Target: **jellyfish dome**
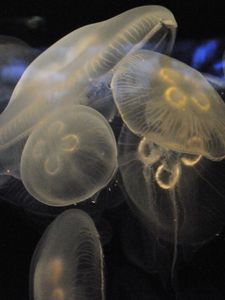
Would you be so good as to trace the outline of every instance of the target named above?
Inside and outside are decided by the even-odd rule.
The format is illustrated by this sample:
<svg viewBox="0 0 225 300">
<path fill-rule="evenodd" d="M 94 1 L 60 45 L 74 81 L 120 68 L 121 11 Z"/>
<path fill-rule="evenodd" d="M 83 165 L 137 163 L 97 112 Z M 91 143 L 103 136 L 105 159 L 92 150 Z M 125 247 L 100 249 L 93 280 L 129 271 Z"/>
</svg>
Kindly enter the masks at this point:
<svg viewBox="0 0 225 300">
<path fill-rule="evenodd" d="M 72 210 L 67 210 L 56 218 L 53 222 L 46 230 L 37 246 L 33 256 L 30 271 L 30 299 L 35 300 L 72 300 L 76 299 L 83 300 L 104 300 L 103 256 L 98 233 L 92 220 L 85 212 L 77 209 Z"/>
<path fill-rule="evenodd" d="M 29 137 L 22 152 L 21 165 L 21 178 L 28 192 L 41 202 L 50 205 L 57 206 L 61 206 L 73 204 L 83 201 L 92 196 L 105 186 L 112 178 L 117 168 L 117 152 L 115 138 L 110 126 L 102 115 L 90 107 L 79 105 L 75 106 L 63 107 L 55 111 L 36 126 Z"/>
<path fill-rule="evenodd" d="M 139 136 L 144 136 L 143 145 L 151 141 L 163 147 L 174 151 L 196 155 L 201 155 L 212 160 L 222 160 L 225 156 L 225 122 L 224 118 L 225 112 L 225 105 L 220 96 L 200 73 L 179 61 L 159 53 L 149 51 L 141 50 L 124 59 L 116 71 L 112 81 L 112 86 L 114 98 L 123 120 L 130 130 Z"/>
</svg>

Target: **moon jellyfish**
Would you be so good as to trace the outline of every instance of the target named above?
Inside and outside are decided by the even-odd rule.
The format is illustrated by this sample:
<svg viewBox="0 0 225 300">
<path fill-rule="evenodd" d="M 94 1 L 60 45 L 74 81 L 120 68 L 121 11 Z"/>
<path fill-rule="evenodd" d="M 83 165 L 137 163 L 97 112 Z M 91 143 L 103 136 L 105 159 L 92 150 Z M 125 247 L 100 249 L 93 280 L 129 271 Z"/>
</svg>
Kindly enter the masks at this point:
<svg viewBox="0 0 225 300">
<path fill-rule="evenodd" d="M 122 118 L 128 127 L 124 126 L 119 139 L 119 165 L 124 185 L 129 197 L 128 202 L 133 210 L 141 219 L 147 228 L 159 239 L 174 243 L 174 256 L 171 270 L 173 275 L 177 253 L 177 243 L 195 245 L 206 241 L 221 229 L 224 223 L 225 209 L 223 192 L 218 191 L 210 181 L 212 175 L 207 176 L 207 168 L 212 173 L 214 161 L 223 160 L 225 153 L 224 141 L 225 123 L 224 119 L 225 111 L 225 106 L 222 100 L 216 92 L 198 72 L 178 61 L 158 53 L 142 50 L 126 58 L 117 69 L 112 81 L 113 94 Z M 203 188 L 201 180 L 208 182 L 207 188 Z"/>
<path fill-rule="evenodd" d="M 37 300 L 93 300 L 99 300 L 104 299 L 103 257 L 101 246 L 98 233 L 92 220 L 85 212 L 75 209 L 67 210 L 56 218 L 46 230 L 37 246 L 32 259 L 30 274 L 30 299 Z"/>
<path fill-rule="evenodd" d="M 117 69 L 112 81 L 112 86 L 114 98 L 123 120 L 131 131 L 138 135 L 144 137 L 140 146 L 140 151 L 144 151 L 150 140 L 160 146 L 174 151 L 204 156 L 211 160 L 220 160 L 224 158 L 225 154 L 225 122 L 224 118 L 225 112 L 225 105 L 218 94 L 201 74 L 183 63 L 164 55 L 150 51 L 143 50 L 127 57 Z M 179 172 L 178 168 L 174 168 L 174 176 Z"/>
<path fill-rule="evenodd" d="M 62 206 L 77 203 L 86 199 L 92 196 L 105 186 L 106 186 L 113 176 L 117 168 L 117 152 L 115 138 L 110 126 L 102 115 L 90 107 L 79 105 L 75 106 L 62 107 L 41 121 L 33 130 L 26 143 L 22 153 L 21 162 L 21 178 L 28 192 L 41 202 L 49 205 L 58 206 Z"/>
</svg>

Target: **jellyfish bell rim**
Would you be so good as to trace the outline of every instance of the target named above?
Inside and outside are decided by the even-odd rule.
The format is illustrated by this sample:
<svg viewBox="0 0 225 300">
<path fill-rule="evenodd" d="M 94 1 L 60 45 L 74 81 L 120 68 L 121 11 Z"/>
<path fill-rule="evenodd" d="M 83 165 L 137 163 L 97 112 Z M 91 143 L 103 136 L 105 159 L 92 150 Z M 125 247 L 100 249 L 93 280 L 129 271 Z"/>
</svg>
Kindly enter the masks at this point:
<svg viewBox="0 0 225 300">
<path fill-rule="evenodd" d="M 206 158 L 212 161 L 220 161 L 224 159 L 225 157 L 225 152 L 222 156 L 222 154 L 214 155 L 214 156 L 209 153 L 205 151 L 194 151 L 189 150 L 185 147 L 182 145 L 169 142 L 169 141 L 165 143 L 165 142 L 162 143 L 160 138 L 159 138 L 157 134 L 149 134 L 142 136 L 147 138 L 151 141 L 153 140 L 155 144 L 159 145 L 163 145 L 161 147 L 166 149 L 170 149 L 175 152 L 183 154 L 198 155 Z M 136 134 L 129 126 L 130 125 L 126 124 L 130 131 Z"/>
</svg>

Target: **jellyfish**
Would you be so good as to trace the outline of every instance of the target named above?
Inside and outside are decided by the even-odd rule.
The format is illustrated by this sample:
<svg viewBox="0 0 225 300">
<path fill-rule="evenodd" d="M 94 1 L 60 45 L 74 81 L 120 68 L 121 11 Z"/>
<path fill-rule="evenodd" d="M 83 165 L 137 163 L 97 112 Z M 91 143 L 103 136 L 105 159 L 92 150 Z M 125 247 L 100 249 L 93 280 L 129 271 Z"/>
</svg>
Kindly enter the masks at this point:
<svg viewBox="0 0 225 300">
<path fill-rule="evenodd" d="M 112 79 L 112 87 L 114 99 L 125 125 L 124 125 L 119 138 L 119 168 L 121 172 L 123 183 L 129 197 L 128 202 L 132 209 L 140 218 L 148 229 L 159 239 L 174 243 L 174 255 L 172 273 L 174 269 L 178 243 L 195 245 L 205 242 L 221 229 L 224 223 L 225 209 L 223 192 L 219 192 L 207 179 L 207 169 L 212 171 L 213 165 L 222 160 L 225 155 L 225 123 L 224 119 L 225 111 L 225 105 L 220 97 L 203 76 L 183 63 L 162 54 L 144 50 L 140 50 L 124 59 L 118 67 Z M 209 182 L 208 193 L 202 189 L 201 180 Z"/>
<path fill-rule="evenodd" d="M 25 187 L 32 196 L 41 202 L 54 206 L 63 206 L 77 203 L 85 200 L 91 197 L 108 184 L 108 183 L 114 175 L 117 168 L 117 150 L 114 135 L 109 124 L 101 114 L 87 106 L 75 105 L 73 106 L 63 106 L 44 119 L 33 129 L 32 133 L 27 140 L 22 152 L 20 167 L 20 173 L 21 179 Z M 8 154 L 6 151 L 6 161 Z"/>
<path fill-rule="evenodd" d="M 88 214 L 78 209 L 70 209 L 61 214 L 49 225 L 38 244 L 32 258 L 30 273 L 30 299 L 37 300 L 72 300 L 76 299 L 83 300 L 93 299 L 100 300 L 104 300 L 103 255 L 98 233 L 92 220 Z"/>
</svg>

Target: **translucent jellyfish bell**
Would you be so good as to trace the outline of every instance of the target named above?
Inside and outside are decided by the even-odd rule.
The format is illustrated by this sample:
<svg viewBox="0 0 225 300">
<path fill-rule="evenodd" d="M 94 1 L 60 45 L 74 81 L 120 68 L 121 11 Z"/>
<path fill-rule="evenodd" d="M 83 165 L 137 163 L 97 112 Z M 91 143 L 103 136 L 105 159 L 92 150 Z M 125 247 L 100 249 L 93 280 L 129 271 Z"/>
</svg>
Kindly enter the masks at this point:
<svg viewBox="0 0 225 300">
<path fill-rule="evenodd" d="M 83 211 L 74 209 L 66 211 L 57 217 L 52 224 L 48 227 L 37 246 L 32 259 L 30 274 L 30 295 L 32 300 L 72 300 L 76 299 L 85 300 L 104 300 L 103 256 L 98 233 L 91 218 Z"/>
<path fill-rule="evenodd" d="M 123 120 L 131 131 L 140 136 L 142 136 L 163 147 L 174 151 L 196 155 L 201 155 L 213 160 L 220 160 L 224 158 L 225 154 L 225 105 L 221 98 L 214 89 L 200 73 L 181 62 L 167 56 L 150 51 L 140 50 L 135 53 L 125 58 L 120 64 L 116 70 L 111 84 L 115 101 Z"/>
<path fill-rule="evenodd" d="M 21 163 L 20 167 L 21 171 L 21 178 L 28 192 L 41 202 L 49 205 L 58 206 L 68 205 L 80 202 L 92 196 L 105 186 L 112 178 L 117 168 L 117 152 L 115 138 L 110 126 L 102 115 L 90 107 L 78 105 L 60 108 L 41 121 L 33 130 L 26 143 L 22 153 Z"/>
</svg>

